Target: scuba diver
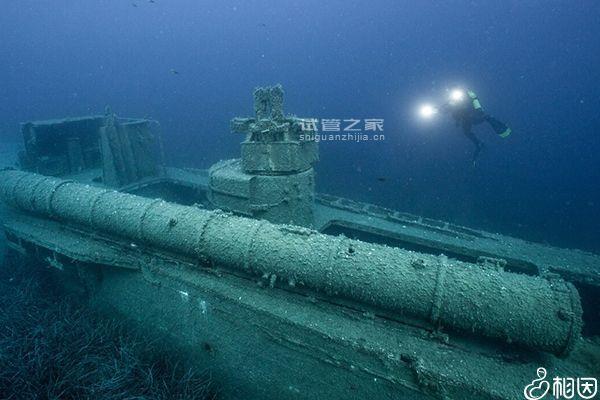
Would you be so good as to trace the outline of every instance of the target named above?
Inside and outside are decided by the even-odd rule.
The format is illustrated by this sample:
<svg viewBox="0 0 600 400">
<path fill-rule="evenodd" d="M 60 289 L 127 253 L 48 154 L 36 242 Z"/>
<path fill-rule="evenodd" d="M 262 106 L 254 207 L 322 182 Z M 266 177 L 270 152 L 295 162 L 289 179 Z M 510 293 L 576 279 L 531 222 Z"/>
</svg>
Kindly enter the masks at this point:
<svg viewBox="0 0 600 400">
<path fill-rule="evenodd" d="M 474 143 L 475 149 L 473 156 L 473 163 L 476 163 L 478 156 L 483 148 L 483 144 L 472 131 L 473 125 L 478 125 L 484 122 L 488 123 L 495 133 L 502 138 L 508 137 L 512 131 L 507 125 L 488 114 L 484 112 L 477 95 L 471 90 L 464 91 L 459 89 L 451 91 L 449 101 L 441 107 L 442 111 L 448 112 L 454 118 L 456 125 L 461 127 L 464 135 Z"/>
<path fill-rule="evenodd" d="M 461 127 L 465 136 L 471 140 L 475 146 L 475 150 L 473 156 L 473 163 L 475 164 L 480 153 L 483 148 L 483 144 L 475 135 L 472 131 L 473 125 L 477 125 L 482 123 L 487 122 L 497 135 L 503 138 L 507 137 L 511 134 L 511 130 L 507 125 L 484 112 L 477 95 L 472 91 L 466 91 L 459 89 L 455 89 L 450 92 L 449 100 L 440 107 L 428 103 L 422 104 L 419 110 L 420 117 L 424 119 L 430 119 L 436 116 L 440 111 L 451 114 L 455 121 L 456 125 Z"/>
</svg>

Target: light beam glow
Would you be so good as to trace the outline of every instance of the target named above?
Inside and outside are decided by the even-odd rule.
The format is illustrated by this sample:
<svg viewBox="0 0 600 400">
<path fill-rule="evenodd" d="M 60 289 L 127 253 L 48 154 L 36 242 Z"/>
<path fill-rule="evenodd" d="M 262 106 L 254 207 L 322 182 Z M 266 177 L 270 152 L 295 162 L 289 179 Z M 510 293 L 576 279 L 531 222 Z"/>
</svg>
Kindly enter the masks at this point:
<svg viewBox="0 0 600 400">
<path fill-rule="evenodd" d="M 426 119 L 431 119 L 438 111 L 436 107 L 435 107 L 431 104 L 426 103 L 426 104 L 421 105 L 419 109 L 419 114 L 421 118 Z"/>
<path fill-rule="evenodd" d="M 456 103 L 461 102 L 465 97 L 465 92 L 461 89 L 453 89 L 450 93 L 450 101 Z"/>
</svg>

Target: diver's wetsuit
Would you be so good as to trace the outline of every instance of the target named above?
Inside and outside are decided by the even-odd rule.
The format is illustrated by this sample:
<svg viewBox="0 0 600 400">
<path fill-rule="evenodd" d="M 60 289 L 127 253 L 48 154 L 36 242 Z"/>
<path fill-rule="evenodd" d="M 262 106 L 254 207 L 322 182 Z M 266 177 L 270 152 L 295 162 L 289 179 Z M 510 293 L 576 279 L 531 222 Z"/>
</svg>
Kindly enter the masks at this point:
<svg viewBox="0 0 600 400">
<path fill-rule="evenodd" d="M 474 108 L 474 103 L 470 101 L 466 101 L 458 105 L 447 105 L 447 109 L 455 120 L 456 124 L 461 127 L 465 136 L 473 142 L 476 148 L 475 149 L 473 157 L 473 161 L 475 162 L 484 145 L 475 135 L 472 130 L 472 126 L 487 122 L 494 131 L 497 134 L 502 137 L 508 136 L 511 132 L 507 125 L 484 112 L 477 101 L 478 108 Z"/>
</svg>

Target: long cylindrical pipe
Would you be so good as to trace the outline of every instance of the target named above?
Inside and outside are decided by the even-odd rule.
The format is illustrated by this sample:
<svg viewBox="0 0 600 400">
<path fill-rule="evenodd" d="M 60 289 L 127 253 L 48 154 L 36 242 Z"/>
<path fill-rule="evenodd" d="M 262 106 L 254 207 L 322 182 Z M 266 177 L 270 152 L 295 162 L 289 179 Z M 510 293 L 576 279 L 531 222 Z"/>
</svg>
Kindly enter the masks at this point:
<svg viewBox="0 0 600 400">
<path fill-rule="evenodd" d="M 171 251 L 211 262 L 258 276 L 274 276 L 286 282 L 331 295 L 360 302 L 392 312 L 418 318 L 438 326 L 448 327 L 561 355 L 568 354 L 579 337 L 582 324 L 582 312 L 579 295 L 570 283 L 481 268 L 473 265 L 375 244 L 321 234 L 313 230 L 235 216 L 218 211 L 209 211 L 82 184 L 15 170 L 2 170 L 0 174 L 0 196 L 7 203 L 20 209 L 58 220 L 91 228 Z"/>
</svg>

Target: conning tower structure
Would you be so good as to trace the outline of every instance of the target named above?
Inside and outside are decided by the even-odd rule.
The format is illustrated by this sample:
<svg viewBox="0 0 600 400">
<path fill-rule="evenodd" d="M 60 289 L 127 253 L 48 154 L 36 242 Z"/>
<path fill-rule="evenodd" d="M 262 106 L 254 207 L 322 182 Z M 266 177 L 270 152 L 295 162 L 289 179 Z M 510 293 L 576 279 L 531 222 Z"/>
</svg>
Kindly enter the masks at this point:
<svg viewBox="0 0 600 400">
<path fill-rule="evenodd" d="M 218 162 L 210 168 L 208 197 L 215 207 L 251 217 L 265 219 L 275 223 L 288 223 L 304 226 L 312 226 L 314 210 L 314 172 L 313 165 L 318 159 L 318 145 L 303 129 L 303 119 L 292 116 L 285 116 L 283 112 L 283 100 L 284 92 L 281 85 L 254 89 L 254 118 L 234 118 L 231 122 L 231 131 L 238 133 L 245 133 L 246 137 L 241 146 L 241 159 L 235 159 Z"/>
</svg>

